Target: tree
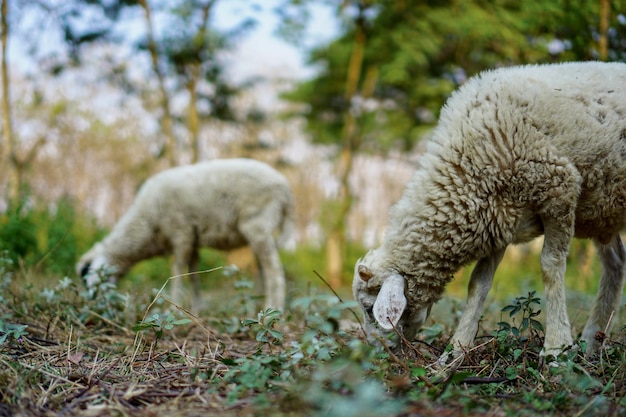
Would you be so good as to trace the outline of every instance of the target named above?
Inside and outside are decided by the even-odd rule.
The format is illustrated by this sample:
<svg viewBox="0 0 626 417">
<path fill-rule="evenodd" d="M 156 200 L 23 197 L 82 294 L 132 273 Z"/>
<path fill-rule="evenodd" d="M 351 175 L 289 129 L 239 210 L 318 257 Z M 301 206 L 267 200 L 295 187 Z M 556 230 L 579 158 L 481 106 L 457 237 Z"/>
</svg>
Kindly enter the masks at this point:
<svg viewBox="0 0 626 417">
<path fill-rule="evenodd" d="M 350 27 L 345 36 L 341 56 L 348 63 L 332 76 L 336 77 L 332 82 L 340 109 L 334 116 L 335 122 L 335 132 L 339 146 L 336 171 L 339 182 L 339 189 L 332 205 L 334 209 L 327 216 L 326 265 L 326 276 L 333 287 L 340 287 L 345 264 L 346 240 L 346 220 L 353 204 L 353 191 L 350 184 L 354 154 L 359 149 L 362 138 L 362 123 L 360 119 L 360 102 L 371 98 L 378 74 L 378 67 L 369 65 L 364 69 L 365 53 L 369 35 L 368 14 L 377 2 L 371 1 L 344 1 L 337 11 L 353 9 L 353 16 L 345 23 Z M 283 25 L 280 29 L 285 37 L 293 36 L 297 43 L 297 33 L 303 29 L 308 15 L 305 8 L 301 13 L 289 14 L 289 8 L 280 8 L 278 13 L 282 15 Z M 290 6 L 297 6 L 300 2 L 293 2 Z M 308 98 L 314 99 L 314 94 Z M 315 87 L 324 87 L 319 84 Z"/>
<path fill-rule="evenodd" d="M 162 112 L 160 119 L 160 123 L 161 129 L 165 137 L 165 142 L 163 146 L 163 152 L 170 166 L 175 166 L 175 147 L 176 141 L 173 129 L 173 121 L 170 102 L 171 102 L 170 96 L 165 86 L 165 78 L 159 62 L 160 56 L 155 37 L 151 8 L 147 0 L 137 0 L 144 11 L 144 15 L 147 32 L 146 35 L 146 48 L 150 55 L 153 72 L 157 79 L 158 88 L 160 96 L 159 101 L 159 106 Z"/>
<path fill-rule="evenodd" d="M 30 168 L 34 162 L 40 149 L 45 145 L 48 139 L 45 134 L 40 135 L 36 140 L 29 145 L 23 143 L 18 132 L 14 129 L 13 122 L 11 92 L 11 81 L 8 62 L 8 48 L 11 34 L 12 20 L 10 16 L 11 11 L 15 9 L 22 12 L 27 9 L 36 14 L 43 11 L 53 16 L 57 28 L 62 35 L 63 45 L 67 47 L 67 55 L 59 54 L 53 59 L 46 58 L 48 65 L 42 67 L 47 68 L 52 75 L 59 75 L 66 68 L 79 62 L 81 46 L 107 37 L 109 19 L 103 25 L 80 30 L 76 29 L 74 19 L 80 16 L 88 15 L 92 9 L 97 9 L 110 18 L 114 19 L 125 1 L 100 3 L 89 0 L 75 0 L 59 6 L 44 0 L 28 2 L 13 6 L 6 0 L 2 0 L 0 7 L 1 13 L 0 19 L 1 43 L 2 101 L 3 145 L 0 149 L 1 160 L 8 162 L 9 169 L 8 196 L 10 200 L 20 200 L 24 198 L 27 185 L 25 174 Z M 38 37 L 29 32 L 30 52 L 34 57 L 39 51 L 37 44 Z M 19 22 L 19 15 L 15 22 Z"/>
<path fill-rule="evenodd" d="M 4 161 L 6 157 L 10 161 L 15 153 L 15 140 L 13 135 L 13 131 L 11 117 L 11 112 L 8 69 L 7 60 L 9 26 L 8 21 L 8 0 L 2 0 L 1 5 L 1 18 L 0 23 L 2 50 L 1 62 L 2 78 L 2 111 L 4 151 L 0 155 Z M 10 189 L 9 193 L 12 200 L 16 200 L 18 196 L 19 183 L 16 171 L 12 170 L 11 177 L 9 181 L 10 185 Z"/>
<path fill-rule="evenodd" d="M 361 134 L 357 116 L 350 105 L 343 114 L 343 128 L 341 134 L 341 140 L 338 165 L 339 189 L 337 198 L 338 204 L 338 209 L 333 215 L 328 233 L 326 259 L 326 273 L 331 284 L 336 288 L 340 287 L 345 264 L 346 230 L 345 222 L 353 204 L 353 191 L 350 184 L 350 175 L 352 171 L 354 154 L 360 146 Z M 358 2 L 357 7 L 358 12 L 354 20 L 354 38 L 347 70 L 344 98 L 347 103 L 353 103 L 358 99 L 368 99 L 372 94 L 378 72 L 376 68 L 370 68 L 367 72 L 363 72 L 364 53 L 367 41 L 367 24 L 365 15 L 370 6 L 364 2 Z M 361 80 L 364 75 L 367 80 L 365 83 Z"/>
<path fill-rule="evenodd" d="M 154 33 L 151 22 L 151 9 L 146 0 L 139 1 L 144 10 L 147 28 L 146 40 L 139 45 L 140 49 L 147 49 L 151 56 L 152 68 L 158 80 L 162 116 L 161 125 L 166 137 L 166 145 L 164 151 L 171 165 L 181 158 L 176 157 L 174 126 L 177 121 L 188 132 L 191 162 L 197 162 L 200 154 L 200 140 L 199 135 L 202 121 L 212 119 L 232 121 L 236 118 L 231 105 L 232 100 L 246 85 L 235 85 L 231 80 L 227 79 L 222 54 L 232 48 L 234 40 L 243 35 L 256 23 L 250 19 L 244 19 L 228 33 L 221 33 L 211 27 L 211 17 L 218 0 L 181 0 L 168 7 L 165 14 L 160 16 L 167 21 L 166 30 L 159 34 Z M 167 79 L 175 86 L 177 91 L 187 91 L 186 117 L 175 116 L 171 109 L 171 103 L 175 93 L 166 89 Z"/>
</svg>

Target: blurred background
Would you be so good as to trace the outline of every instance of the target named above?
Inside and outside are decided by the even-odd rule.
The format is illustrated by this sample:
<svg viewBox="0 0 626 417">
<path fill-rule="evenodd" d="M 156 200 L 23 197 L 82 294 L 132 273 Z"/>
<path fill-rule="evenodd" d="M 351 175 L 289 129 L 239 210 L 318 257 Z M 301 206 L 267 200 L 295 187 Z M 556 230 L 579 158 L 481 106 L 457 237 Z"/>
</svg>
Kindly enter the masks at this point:
<svg viewBox="0 0 626 417">
<path fill-rule="evenodd" d="M 481 70 L 518 64 L 587 60 L 626 61 L 626 0 L 442 0 L 434 1 L 412 0 L 1 0 L 2 90 L 0 153 L 0 249 L 34 280 L 75 278 L 74 263 L 95 241 L 102 238 L 129 206 L 142 181 L 167 167 L 218 158 L 249 157 L 267 162 L 288 176 L 297 200 L 298 231 L 282 256 L 290 282 L 321 285 L 313 271 L 319 272 L 337 291 L 348 294 L 355 260 L 382 240 L 389 207 L 397 200 L 418 163 L 423 147 L 447 97 L 468 78 Z M 534 286 L 540 290 L 539 242 L 510 249 L 496 277 L 494 297 L 509 297 Z M 598 270 L 590 242 L 576 241 L 572 246 L 568 270 L 569 287 L 582 293 L 595 292 Z M 157 259 L 137 264 L 123 286 L 151 280 L 158 286 L 170 275 L 168 259 Z M 203 267 L 234 263 L 254 274 L 254 261 L 247 250 L 226 254 L 203 250 Z M 462 269 L 448 291 L 463 297 L 470 268 Z M 207 288 L 220 280 L 206 278 Z"/>
</svg>

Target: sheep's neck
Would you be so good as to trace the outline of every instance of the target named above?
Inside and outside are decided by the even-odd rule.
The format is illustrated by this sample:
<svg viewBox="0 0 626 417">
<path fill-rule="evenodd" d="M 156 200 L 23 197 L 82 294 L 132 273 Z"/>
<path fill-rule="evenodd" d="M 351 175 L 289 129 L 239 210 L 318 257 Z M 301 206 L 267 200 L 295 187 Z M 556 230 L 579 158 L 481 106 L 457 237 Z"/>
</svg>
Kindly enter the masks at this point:
<svg viewBox="0 0 626 417">
<path fill-rule="evenodd" d="M 394 207 L 391 212 L 389 227 L 383 243 L 383 250 L 386 254 L 385 258 L 391 262 L 390 267 L 406 277 L 409 297 L 415 291 L 414 297 L 429 297 L 435 300 L 439 298 L 455 273 L 463 266 L 485 255 L 496 243 L 484 227 L 480 234 L 476 222 L 468 221 L 475 213 L 466 213 L 469 204 L 455 205 L 445 204 L 445 199 L 439 200 L 430 199 L 423 190 L 433 186 L 429 179 L 416 176 L 413 181 L 407 188 L 402 198 Z"/>
</svg>

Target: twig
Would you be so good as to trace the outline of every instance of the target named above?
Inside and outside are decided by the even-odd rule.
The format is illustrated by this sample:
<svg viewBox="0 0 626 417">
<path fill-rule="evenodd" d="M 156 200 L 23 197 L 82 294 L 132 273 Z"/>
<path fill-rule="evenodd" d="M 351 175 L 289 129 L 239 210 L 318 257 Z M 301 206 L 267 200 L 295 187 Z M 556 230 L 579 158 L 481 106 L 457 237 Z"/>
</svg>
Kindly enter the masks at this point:
<svg viewBox="0 0 626 417">
<path fill-rule="evenodd" d="M 339 300 L 342 304 L 344 301 L 339 295 L 332 287 L 317 271 L 313 270 L 314 274 L 318 275 L 317 276 L 331 291 Z M 362 321 L 358 315 L 352 308 L 348 308 L 349 311 L 353 314 L 360 326 L 363 332 L 365 333 L 365 332 Z"/>
<path fill-rule="evenodd" d="M 402 343 L 407 346 L 418 356 L 423 360 L 427 360 L 426 359 L 422 353 L 410 342 L 406 339 L 403 333 L 399 331 L 392 321 L 391 321 L 389 317 L 387 317 L 387 319 L 391 325 L 396 334 L 401 340 Z"/>
<path fill-rule="evenodd" d="M 615 310 L 612 310 L 609 318 L 605 327 L 604 332 L 606 335 L 610 326 L 614 316 Z"/>
<path fill-rule="evenodd" d="M 20 366 L 39 372 L 53 379 L 59 380 L 69 384 L 73 386 L 79 385 L 84 386 L 83 384 L 80 384 L 75 381 L 72 381 L 62 376 L 55 374 L 52 373 L 45 370 L 40 366 L 35 366 L 28 364 L 24 362 L 20 362 Z M 7 362 L 2 361 L 5 363 Z"/>
<path fill-rule="evenodd" d="M 182 312 L 187 316 L 197 325 L 204 330 L 205 333 L 210 336 L 214 336 L 214 334 L 204 323 L 199 317 L 187 309 L 174 302 L 174 301 L 164 296 L 161 296 L 164 300 L 172 305 L 177 309 Z"/>
<path fill-rule="evenodd" d="M 476 384 L 486 384 L 495 383 L 510 382 L 511 380 L 505 377 L 467 377 L 462 381 L 461 382 L 463 383 L 472 385 Z"/>
<path fill-rule="evenodd" d="M 127 335 L 132 335 L 133 333 L 124 327 L 97 313 L 91 310 L 88 310 L 88 313 L 102 320 L 108 324 L 122 331 Z"/>
<path fill-rule="evenodd" d="M 381 337 L 376 338 L 381 344 L 392 360 L 408 373 L 411 374 L 411 369 L 404 363 L 393 353 L 389 347 Z M 422 376 L 416 375 L 418 376 L 412 375 L 422 382 L 423 382 L 430 388 L 434 387 L 433 383 L 427 378 Z"/>
<path fill-rule="evenodd" d="M 170 280 L 193 275 L 197 274 L 213 272 L 224 268 L 220 266 L 206 270 L 190 272 L 169 277 L 162 286 L 146 309 L 145 313 L 141 321 L 142 324 L 145 320 L 151 308 L 156 302 L 166 287 Z"/>
<path fill-rule="evenodd" d="M 39 260 L 35 263 L 34 268 L 35 270 L 39 270 L 39 268 L 43 262 L 47 260 L 60 246 L 69 234 L 70 232 L 68 229 L 63 235 L 55 244 L 53 247 L 48 249 Z"/>
<path fill-rule="evenodd" d="M 74 406 L 72 402 L 80 398 L 86 394 L 92 387 L 100 383 L 105 376 L 121 361 L 122 357 L 120 357 L 114 361 L 100 376 L 93 380 L 89 381 L 88 385 L 78 393 L 73 396 L 67 400 L 67 405 L 61 410 L 59 414 L 63 415 L 70 411 Z"/>
<path fill-rule="evenodd" d="M 312 271 L 317 275 L 317 276 L 331 291 L 339 300 L 339 301 L 343 303 L 344 301 L 328 282 L 315 270 Z"/>
</svg>

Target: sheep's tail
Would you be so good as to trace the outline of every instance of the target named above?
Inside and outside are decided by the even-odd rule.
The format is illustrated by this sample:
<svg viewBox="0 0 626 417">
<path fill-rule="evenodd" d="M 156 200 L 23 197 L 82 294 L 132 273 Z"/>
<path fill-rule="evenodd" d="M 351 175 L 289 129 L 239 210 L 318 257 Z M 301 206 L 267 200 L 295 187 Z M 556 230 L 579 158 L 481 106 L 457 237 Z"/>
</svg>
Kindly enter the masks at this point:
<svg viewBox="0 0 626 417">
<path fill-rule="evenodd" d="M 284 248 L 293 235 L 296 227 L 295 199 L 290 190 L 286 193 L 282 210 L 282 216 L 279 233 L 277 240 L 277 245 L 282 248 Z"/>
</svg>

